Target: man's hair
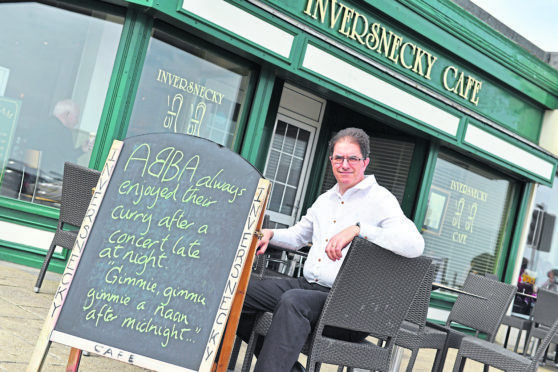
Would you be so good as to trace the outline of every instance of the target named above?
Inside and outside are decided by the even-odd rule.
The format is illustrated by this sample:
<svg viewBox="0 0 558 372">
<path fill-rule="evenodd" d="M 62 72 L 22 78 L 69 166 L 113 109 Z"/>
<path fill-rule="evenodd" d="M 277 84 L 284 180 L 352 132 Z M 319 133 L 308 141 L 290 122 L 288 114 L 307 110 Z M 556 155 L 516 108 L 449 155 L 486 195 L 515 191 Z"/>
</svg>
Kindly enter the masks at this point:
<svg viewBox="0 0 558 372">
<path fill-rule="evenodd" d="M 358 128 L 350 127 L 351 128 L 346 128 L 340 131 L 330 140 L 329 145 L 329 154 L 332 156 L 335 145 L 341 140 L 348 140 L 348 142 L 355 143 L 360 147 L 361 153 L 364 158 L 368 158 L 370 151 L 369 137 L 363 130 Z"/>
<path fill-rule="evenodd" d="M 68 99 L 63 99 L 65 100 L 58 101 L 55 105 L 52 112 L 54 116 L 57 116 L 62 115 L 68 112 L 79 113 L 79 109 L 78 107 L 72 100 Z"/>
</svg>

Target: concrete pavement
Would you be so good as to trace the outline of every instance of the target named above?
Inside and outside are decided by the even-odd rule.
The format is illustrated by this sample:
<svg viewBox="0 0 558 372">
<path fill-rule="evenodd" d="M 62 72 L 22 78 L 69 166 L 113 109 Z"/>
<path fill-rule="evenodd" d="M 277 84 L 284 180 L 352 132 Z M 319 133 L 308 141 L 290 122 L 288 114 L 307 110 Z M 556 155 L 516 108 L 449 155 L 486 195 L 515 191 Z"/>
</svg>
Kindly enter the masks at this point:
<svg viewBox="0 0 558 372">
<path fill-rule="evenodd" d="M 43 325 L 44 320 L 52 302 L 54 294 L 58 286 L 60 278 L 59 274 L 47 273 L 40 292 L 34 294 L 33 289 L 39 269 L 31 268 L 6 262 L 0 260 L 0 372 L 16 372 L 25 371 Z M 92 354 L 82 358 L 79 370 L 95 372 L 103 371 L 144 372 L 148 370 Z M 70 348 L 60 344 L 52 343 L 43 366 L 43 371 L 64 371 L 68 360 Z M 414 370 L 418 372 L 426 372 L 430 370 L 435 354 L 429 350 L 420 350 Z M 405 350 L 402 354 L 400 371 L 404 371 L 409 352 Z M 482 371 L 482 367 L 478 365 L 468 365 L 467 372 Z M 539 372 L 558 372 L 558 368 L 540 367 Z M 336 367 L 324 365 L 321 370 L 326 372 L 337 371 Z M 447 361 L 453 361 L 455 356 L 455 350 L 450 350 Z M 235 371 L 240 371 L 242 354 L 242 349 Z M 452 363 L 448 362 L 445 366 L 444 372 L 451 371 Z M 301 362 L 305 365 L 305 357 L 301 356 Z"/>
</svg>

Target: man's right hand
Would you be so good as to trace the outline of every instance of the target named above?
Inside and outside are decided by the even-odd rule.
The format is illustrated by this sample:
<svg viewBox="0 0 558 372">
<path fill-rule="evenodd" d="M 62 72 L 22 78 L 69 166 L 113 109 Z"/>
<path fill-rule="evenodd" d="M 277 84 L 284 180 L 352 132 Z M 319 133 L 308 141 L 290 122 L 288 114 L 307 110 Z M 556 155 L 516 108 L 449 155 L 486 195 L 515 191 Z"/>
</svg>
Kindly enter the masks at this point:
<svg viewBox="0 0 558 372">
<path fill-rule="evenodd" d="M 269 229 L 262 229 L 261 232 L 263 234 L 262 238 L 258 240 L 257 246 L 256 255 L 260 255 L 264 254 L 266 250 L 270 240 L 273 238 L 273 231 Z"/>
</svg>

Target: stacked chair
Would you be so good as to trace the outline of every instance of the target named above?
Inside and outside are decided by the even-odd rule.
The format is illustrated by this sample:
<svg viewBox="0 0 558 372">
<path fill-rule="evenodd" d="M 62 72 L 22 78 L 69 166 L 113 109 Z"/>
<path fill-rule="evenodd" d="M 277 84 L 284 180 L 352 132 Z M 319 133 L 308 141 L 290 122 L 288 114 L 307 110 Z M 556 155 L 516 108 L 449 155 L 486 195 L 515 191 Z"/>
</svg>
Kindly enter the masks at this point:
<svg viewBox="0 0 558 372">
<path fill-rule="evenodd" d="M 353 241 L 334 284 L 328 295 L 318 323 L 303 349 L 303 353 L 307 354 L 307 371 L 311 372 L 319 369 L 322 363 L 334 364 L 343 367 L 371 370 L 387 370 L 401 325 L 421 284 L 430 269 L 431 259 L 426 257 L 406 258 L 395 254 L 357 236 Z M 242 371 L 250 371 L 255 345 L 259 337 L 266 336 L 273 314 L 264 312 L 256 322 L 248 344 Z M 359 342 L 351 342 L 327 337 L 323 331 L 327 326 L 364 332 L 376 339 L 377 343 L 367 339 Z"/>
</svg>

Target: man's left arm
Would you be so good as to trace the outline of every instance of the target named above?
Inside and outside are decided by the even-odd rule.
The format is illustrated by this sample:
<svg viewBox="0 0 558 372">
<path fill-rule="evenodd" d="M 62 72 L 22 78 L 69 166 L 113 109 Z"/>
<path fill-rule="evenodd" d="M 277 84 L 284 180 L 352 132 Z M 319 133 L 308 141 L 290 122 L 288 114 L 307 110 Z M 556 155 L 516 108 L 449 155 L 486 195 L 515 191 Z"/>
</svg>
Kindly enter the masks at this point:
<svg viewBox="0 0 558 372">
<path fill-rule="evenodd" d="M 420 256 L 424 250 L 424 240 L 414 223 L 402 213 L 398 216 L 391 216 L 385 219 L 377 226 L 370 225 L 362 221 L 359 235 L 368 240 L 399 255 L 411 258 Z"/>
</svg>

